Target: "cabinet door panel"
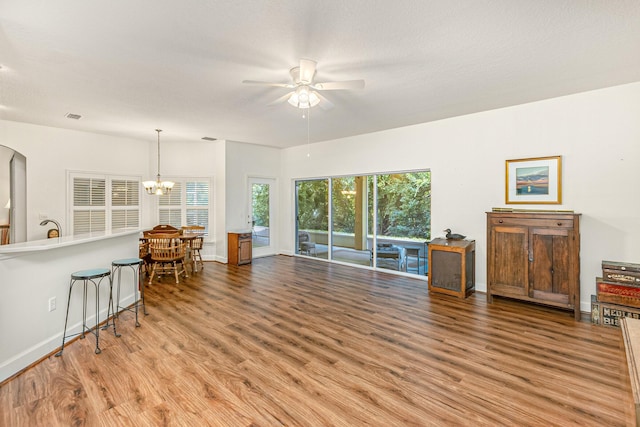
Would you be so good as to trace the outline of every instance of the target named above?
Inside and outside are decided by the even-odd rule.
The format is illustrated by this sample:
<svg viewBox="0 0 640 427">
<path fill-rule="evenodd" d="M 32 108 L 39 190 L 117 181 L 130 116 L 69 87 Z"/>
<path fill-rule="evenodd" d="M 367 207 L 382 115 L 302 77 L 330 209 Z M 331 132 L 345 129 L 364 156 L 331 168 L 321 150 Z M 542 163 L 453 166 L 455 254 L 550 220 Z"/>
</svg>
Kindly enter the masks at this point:
<svg viewBox="0 0 640 427">
<path fill-rule="evenodd" d="M 251 240 L 247 239 L 242 239 L 244 240 L 240 240 L 238 249 L 239 253 L 239 264 L 246 264 L 251 262 L 252 258 L 252 244 Z"/>
<path fill-rule="evenodd" d="M 492 246 L 491 261 L 493 265 L 493 282 L 491 285 L 494 290 L 521 295 L 527 295 L 528 291 L 528 268 L 527 264 L 528 230 L 526 227 L 498 227 L 493 228 L 492 237 Z"/>
<path fill-rule="evenodd" d="M 532 249 L 530 271 L 530 296 L 564 303 L 569 303 L 569 261 L 568 257 L 569 251 L 569 243 L 568 230 L 556 229 L 533 229 L 531 235 Z"/>
</svg>

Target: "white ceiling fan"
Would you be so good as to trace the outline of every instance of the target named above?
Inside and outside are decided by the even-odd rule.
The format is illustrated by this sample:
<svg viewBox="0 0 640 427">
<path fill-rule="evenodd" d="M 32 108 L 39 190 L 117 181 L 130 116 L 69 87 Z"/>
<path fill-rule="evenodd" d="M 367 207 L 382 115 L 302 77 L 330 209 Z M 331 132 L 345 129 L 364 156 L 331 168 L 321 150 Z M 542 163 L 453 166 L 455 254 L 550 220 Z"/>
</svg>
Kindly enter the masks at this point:
<svg viewBox="0 0 640 427">
<path fill-rule="evenodd" d="M 332 108 L 334 104 L 319 93 L 320 91 L 331 90 L 363 89 L 365 84 L 364 80 L 356 80 L 316 83 L 314 79 L 316 72 L 316 61 L 301 58 L 299 66 L 290 69 L 290 73 L 293 81 L 292 83 L 273 83 L 260 81 L 244 80 L 243 83 L 248 84 L 287 88 L 294 90 L 268 104 L 273 105 L 288 101 L 288 103 L 298 108 L 305 109 L 318 105 L 325 110 Z"/>
</svg>

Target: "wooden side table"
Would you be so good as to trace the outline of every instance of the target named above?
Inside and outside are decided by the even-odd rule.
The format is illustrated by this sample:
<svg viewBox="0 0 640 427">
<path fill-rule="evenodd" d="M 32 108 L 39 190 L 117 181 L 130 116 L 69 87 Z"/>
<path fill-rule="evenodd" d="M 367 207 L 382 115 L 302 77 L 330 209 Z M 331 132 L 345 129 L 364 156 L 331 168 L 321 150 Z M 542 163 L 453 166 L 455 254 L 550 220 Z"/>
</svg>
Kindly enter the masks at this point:
<svg viewBox="0 0 640 427">
<path fill-rule="evenodd" d="M 0 245 L 5 245 L 10 243 L 10 225 L 8 224 L 0 224 Z"/>
<path fill-rule="evenodd" d="M 475 240 L 451 240 L 440 238 L 431 241 L 428 246 L 428 263 L 429 267 L 428 278 L 428 287 L 429 291 L 447 294 L 456 296 L 460 298 L 465 298 L 475 292 Z"/>
</svg>

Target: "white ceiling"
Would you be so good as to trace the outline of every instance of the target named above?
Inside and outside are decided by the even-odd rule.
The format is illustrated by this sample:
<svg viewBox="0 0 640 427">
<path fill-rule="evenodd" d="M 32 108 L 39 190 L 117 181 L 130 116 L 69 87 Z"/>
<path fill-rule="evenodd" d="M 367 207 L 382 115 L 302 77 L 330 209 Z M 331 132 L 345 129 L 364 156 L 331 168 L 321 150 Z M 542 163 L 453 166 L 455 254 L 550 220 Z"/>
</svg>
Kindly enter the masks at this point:
<svg viewBox="0 0 640 427">
<path fill-rule="evenodd" d="M 162 141 L 197 141 L 204 136 L 282 147 L 307 143 L 307 124 L 300 111 L 286 104 L 266 105 L 286 93 L 286 89 L 241 84 L 244 79 L 289 83 L 289 71 L 302 57 L 318 61 L 316 81 L 365 79 L 364 90 L 322 92 L 336 106 L 328 112 L 316 107 L 311 110 L 310 139 L 314 142 L 388 129 L 640 80 L 640 0 L 183 0 L 179 1 L 137 0 L 0 0 L 0 118 L 154 141 L 157 127 L 163 128 Z M 67 112 L 84 116 L 79 122 L 65 118 Z"/>
</svg>

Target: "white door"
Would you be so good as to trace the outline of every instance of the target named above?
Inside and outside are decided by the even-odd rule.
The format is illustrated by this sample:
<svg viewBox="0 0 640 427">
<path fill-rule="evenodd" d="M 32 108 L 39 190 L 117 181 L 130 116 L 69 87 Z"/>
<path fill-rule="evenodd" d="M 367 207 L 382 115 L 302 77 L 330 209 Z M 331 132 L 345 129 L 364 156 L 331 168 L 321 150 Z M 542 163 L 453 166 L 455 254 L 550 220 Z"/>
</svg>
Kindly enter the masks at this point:
<svg viewBox="0 0 640 427">
<path fill-rule="evenodd" d="M 276 187 L 275 179 L 265 178 L 250 177 L 248 193 L 250 198 L 249 202 L 248 217 L 248 224 L 252 231 L 252 253 L 253 257 L 272 255 L 276 253 L 274 238 L 276 234 L 274 229 L 275 221 L 274 209 L 276 197 L 275 191 Z"/>
</svg>

